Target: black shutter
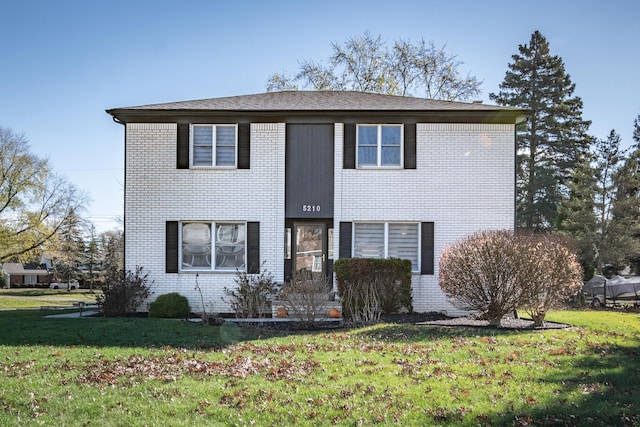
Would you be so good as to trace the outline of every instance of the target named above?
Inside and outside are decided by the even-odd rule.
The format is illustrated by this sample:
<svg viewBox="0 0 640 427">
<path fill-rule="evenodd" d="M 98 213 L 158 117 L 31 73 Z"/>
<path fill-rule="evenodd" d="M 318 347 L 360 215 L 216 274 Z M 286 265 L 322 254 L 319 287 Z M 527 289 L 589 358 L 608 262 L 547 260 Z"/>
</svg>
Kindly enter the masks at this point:
<svg viewBox="0 0 640 427">
<path fill-rule="evenodd" d="M 178 244 L 179 246 L 178 237 L 178 221 L 166 221 L 166 239 L 165 257 L 166 273 L 178 273 Z"/>
<path fill-rule="evenodd" d="M 416 169 L 416 123 L 406 123 L 404 126 L 404 169 Z"/>
<path fill-rule="evenodd" d="M 351 249 L 352 241 L 352 222 L 340 222 L 340 226 L 339 231 L 340 235 L 339 250 L 339 258 L 352 258 L 352 247 Z"/>
<path fill-rule="evenodd" d="M 428 275 L 434 275 L 434 258 L 435 254 L 434 247 L 434 222 L 423 222 L 421 225 L 421 274 Z"/>
<path fill-rule="evenodd" d="M 247 222 L 247 239 L 246 243 L 247 247 L 247 273 L 252 274 L 260 274 L 260 222 Z"/>
<path fill-rule="evenodd" d="M 177 169 L 189 169 L 189 131 L 190 125 L 187 123 L 177 123 Z"/>
<path fill-rule="evenodd" d="M 250 169 L 250 123 L 239 123 L 238 126 L 238 169 Z"/>
<path fill-rule="evenodd" d="M 356 124 L 352 123 L 344 123 L 344 132 L 343 139 L 344 137 L 343 152 L 343 169 L 355 169 L 356 165 Z"/>
</svg>

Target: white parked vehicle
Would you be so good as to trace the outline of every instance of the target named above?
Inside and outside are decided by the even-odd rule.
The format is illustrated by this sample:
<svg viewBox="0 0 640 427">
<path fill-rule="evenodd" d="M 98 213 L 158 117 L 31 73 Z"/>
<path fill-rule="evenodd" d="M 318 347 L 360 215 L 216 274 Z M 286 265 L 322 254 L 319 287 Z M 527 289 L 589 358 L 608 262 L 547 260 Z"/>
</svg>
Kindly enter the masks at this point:
<svg viewBox="0 0 640 427">
<path fill-rule="evenodd" d="M 69 282 L 54 282 L 50 283 L 50 289 L 54 289 L 73 290 L 81 288 L 78 282 L 78 281 L 73 280 Z"/>
</svg>

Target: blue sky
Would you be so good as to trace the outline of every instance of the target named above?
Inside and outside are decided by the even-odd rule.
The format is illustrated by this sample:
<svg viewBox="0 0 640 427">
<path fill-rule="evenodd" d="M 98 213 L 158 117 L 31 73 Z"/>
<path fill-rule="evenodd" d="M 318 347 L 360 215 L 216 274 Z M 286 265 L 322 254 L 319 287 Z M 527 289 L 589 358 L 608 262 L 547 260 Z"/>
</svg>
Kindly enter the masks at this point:
<svg viewBox="0 0 640 427">
<path fill-rule="evenodd" d="M 330 54 L 332 42 L 340 42 L 368 31 L 388 39 L 430 40 L 465 63 L 461 69 L 483 80 L 481 99 L 490 104 L 488 93 L 496 92 L 519 45 L 526 44 L 537 29 L 549 40 L 552 55 L 561 56 L 584 104 L 583 117 L 593 122 L 589 134 L 604 139 L 612 128 L 622 135 L 623 145 L 631 145 L 633 120 L 640 114 L 640 22 L 640 3 L 636 0 L 541 0 L 534 2 L 493 1 L 369 0 L 278 1 L 124 0 L 3 0 L 0 4 L 0 125 L 28 137 L 33 152 L 50 159 L 55 171 L 66 176 L 93 200 L 86 214 L 102 232 L 118 225 L 113 219 L 123 215 L 124 130 L 104 112 L 109 108 L 265 92 L 266 78 L 274 72 L 295 72 L 301 59 L 324 60 Z"/>
</svg>

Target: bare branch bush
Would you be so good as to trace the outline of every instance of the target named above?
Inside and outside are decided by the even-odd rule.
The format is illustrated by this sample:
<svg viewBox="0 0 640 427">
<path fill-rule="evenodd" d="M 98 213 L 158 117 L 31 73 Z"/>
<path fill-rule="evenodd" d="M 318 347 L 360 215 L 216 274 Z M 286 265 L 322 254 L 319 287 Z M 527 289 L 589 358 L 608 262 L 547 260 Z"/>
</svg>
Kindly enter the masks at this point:
<svg viewBox="0 0 640 427">
<path fill-rule="evenodd" d="M 287 311 L 302 323 L 307 324 L 313 324 L 318 317 L 326 317 L 330 306 L 332 284 L 331 279 L 326 277 L 324 273 L 312 273 L 308 275 L 297 273 L 282 287 L 278 297 Z"/>
<path fill-rule="evenodd" d="M 271 303 L 278 291 L 278 285 L 274 282 L 272 274 L 265 269 L 263 269 L 260 274 L 249 274 L 244 271 L 237 271 L 236 276 L 234 279 L 237 285 L 235 289 L 224 288 L 224 292 L 227 296 L 228 300 L 223 297 L 223 301 L 229 304 L 235 313 L 237 318 L 254 318 L 267 317 L 271 312 Z"/>
<path fill-rule="evenodd" d="M 129 271 L 108 271 L 102 288 L 103 294 L 96 297 L 98 304 L 103 315 L 108 317 L 121 316 L 135 312 L 146 299 L 152 294 L 151 289 L 153 282 L 149 282 L 148 273 L 143 273 L 143 267 L 137 266 L 135 272 Z"/>
<path fill-rule="evenodd" d="M 440 260 L 440 270 L 439 283 L 442 290 L 451 300 L 454 305 L 463 309 L 479 311 L 491 325 L 499 326 L 502 318 L 508 313 L 516 310 L 522 300 L 523 287 L 521 275 L 529 273 L 522 270 L 520 263 L 523 257 L 511 231 L 501 230 L 499 231 L 483 231 L 467 237 L 448 247 L 443 251 Z"/>
<path fill-rule="evenodd" d="M 528 278 L 522 304 L 525 311 L 533 320 L 535 326 L 543 326 L 546 314 L 549 310 L 561 308 L 569 299 L 578 293 L 582 285 L 582 268 L 572 244 L 566 237 L 551 234 L 543 235 L 529 235 L 520 237 L 531 247 L 529 261 L 536 266 L 534 274 Z"/>
<path fill-rule="evenodd" d="M 554 235 L 515 234 L 507 229 L 496 231 L 482 231 L 465 238 L 444 250 L 441 256 L 439 284 L 444 293 L 450 298 L 453 304 L 466 310 L 478 311 L 492 326 L 500 326 L 502 317 L 519 308 L 524 308 L 534 321 L 535 325 L 542 325 L 547 310 L 558 307 L 581 286 L 582 271 L 575 254 L 570 248 L 567 239 Z"/>
</svg>

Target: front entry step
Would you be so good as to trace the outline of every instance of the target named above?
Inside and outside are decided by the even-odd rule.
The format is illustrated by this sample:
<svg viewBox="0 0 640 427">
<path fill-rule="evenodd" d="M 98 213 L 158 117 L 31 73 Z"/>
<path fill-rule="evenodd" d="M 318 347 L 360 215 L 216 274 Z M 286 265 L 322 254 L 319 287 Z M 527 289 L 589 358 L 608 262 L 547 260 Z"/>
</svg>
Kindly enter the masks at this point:
<svg viewBox="0 0 640 427">
<path fill-rule="evenodd" d="M 272 318 L 287 319 L 295 321 L 305 320 L 310 322 L 313 314 L 313 321 L 342 321 L 342 307 L 339 301 L 324 301 L 320 306 L 310 307 L 304 304 L 284 303 L 281 301 L 274 301 L 272 304 Z"/>
</svg>

